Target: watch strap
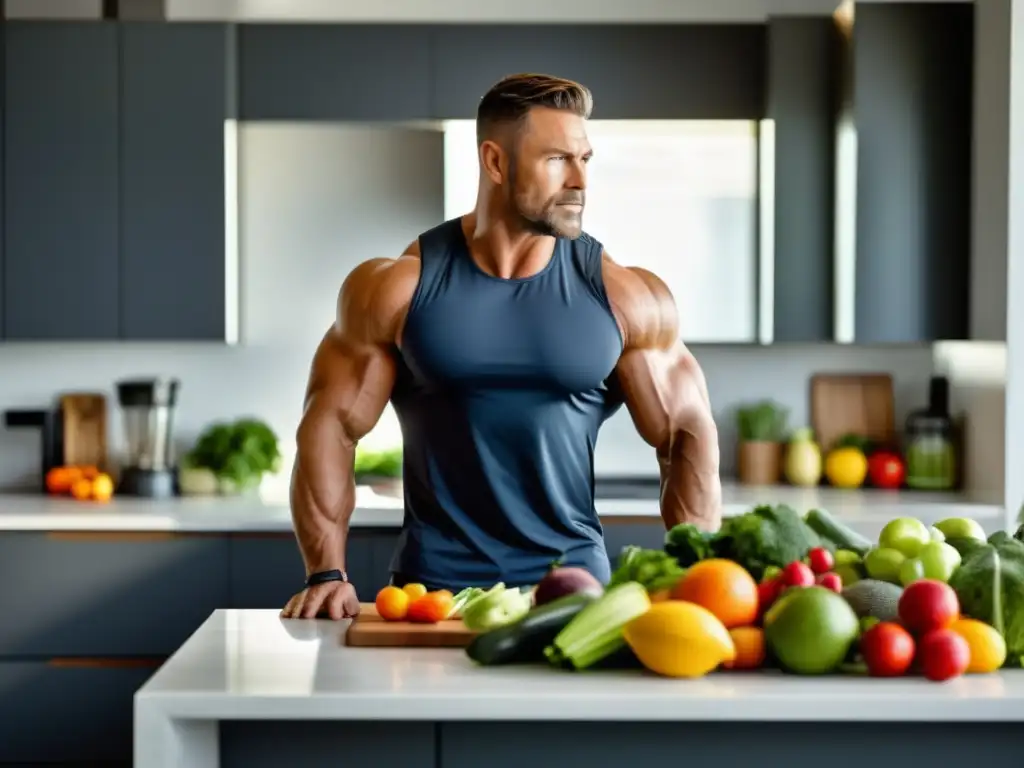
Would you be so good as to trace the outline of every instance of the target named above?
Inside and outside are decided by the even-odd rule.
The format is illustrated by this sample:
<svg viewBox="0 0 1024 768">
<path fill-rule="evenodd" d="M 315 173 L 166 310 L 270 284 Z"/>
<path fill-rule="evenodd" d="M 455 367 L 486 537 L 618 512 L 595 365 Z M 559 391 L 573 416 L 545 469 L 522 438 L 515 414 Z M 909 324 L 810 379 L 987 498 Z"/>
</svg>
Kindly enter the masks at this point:
<svg viewBox="0 0 1024 768">
<path fill-rule="evenodd" d="M 335 581 L 348 582 L 348 578 L 345 571 L 336 569 L 323 571 L 310 574 L 306 580 L 306 586 L 309 587 L 328 582 Z"/>
</svg>

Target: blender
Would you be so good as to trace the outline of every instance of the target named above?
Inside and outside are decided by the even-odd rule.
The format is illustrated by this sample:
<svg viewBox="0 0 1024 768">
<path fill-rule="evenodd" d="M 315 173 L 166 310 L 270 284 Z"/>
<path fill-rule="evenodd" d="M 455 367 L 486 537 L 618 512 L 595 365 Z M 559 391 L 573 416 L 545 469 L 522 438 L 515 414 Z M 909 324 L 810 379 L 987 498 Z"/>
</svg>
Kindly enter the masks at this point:
<svg viewBox="0 0 1024 768">
<path fill-rule="evenodd" d="M 158 378 L 120 381 L 116 386 L 120 405 L 122 409 L 126 441 L 126 457 L 122 467 L 118 492 L 125 495 L 155 498 L 165 498 L 175 495 L 176 489 L 172 435 L 173 417 L 179 385 L 179 380 Z"/>
</svg>

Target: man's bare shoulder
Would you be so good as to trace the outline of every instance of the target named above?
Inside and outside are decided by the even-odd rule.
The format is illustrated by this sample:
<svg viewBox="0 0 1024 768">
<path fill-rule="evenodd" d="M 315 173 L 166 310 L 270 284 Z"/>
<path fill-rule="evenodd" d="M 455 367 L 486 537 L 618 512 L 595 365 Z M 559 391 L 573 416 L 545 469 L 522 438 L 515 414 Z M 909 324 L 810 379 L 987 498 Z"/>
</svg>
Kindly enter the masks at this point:
<svg viewBox="0 0 1024 768">
<path fill-rule="evenodd" d="M 339 293 L 337 319 L 338 329 L 349 336 L 376 343 L 391 343 L 397 340 L 420 278 L 420 257 L 418 245 L 414 243 L 399 258 L 376 258 L 365 261 L 354 268 L 345 279 Z"/>
<path fill-rule="evenodd" d="M 618 264 L 605 252 L 602 258 L 602 272 L 609 301 L 625 338 L 626 348 L 671 348 L 679 339 L 679 318 L 676 304 L 671 292 L 663 280 L 652 272 L 640 267 L 629 267 Z"/>
</svg>

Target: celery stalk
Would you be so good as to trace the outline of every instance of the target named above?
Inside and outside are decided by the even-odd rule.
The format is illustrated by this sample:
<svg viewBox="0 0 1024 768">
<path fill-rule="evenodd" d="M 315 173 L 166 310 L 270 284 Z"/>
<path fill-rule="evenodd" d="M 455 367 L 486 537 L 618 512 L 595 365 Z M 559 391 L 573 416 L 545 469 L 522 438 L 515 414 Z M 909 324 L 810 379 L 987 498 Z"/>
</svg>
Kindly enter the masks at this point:
<svg viewBox="0 0 1024 768">
<path fill-rule="evenodd" d="M 603 596 L 586 607 L 557 635 L 551 646 L 544 650 L 546 656 L 553 665 L 569 665 L 578 670 L 585 669 L 607 657 L 623 647 L 622 629 L 629 622 L 645 613 L 651 605 L 647 591 L 641 583 L 630 581 L 611 588 Z"/>
</svg>

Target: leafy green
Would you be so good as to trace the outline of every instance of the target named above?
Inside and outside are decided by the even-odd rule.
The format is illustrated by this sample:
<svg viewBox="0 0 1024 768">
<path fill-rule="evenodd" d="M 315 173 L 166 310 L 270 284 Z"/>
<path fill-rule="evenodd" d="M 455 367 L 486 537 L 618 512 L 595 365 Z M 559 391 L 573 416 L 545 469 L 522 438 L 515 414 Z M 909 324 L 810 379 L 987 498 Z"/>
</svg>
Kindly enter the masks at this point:
<svg viewBox="0 0 1024 768">
<path fill-rule="evenodd" d="M 685 571 L 680 566 L 673 556 L 662 550 L 644 549 L 631 545 L 623 548 L 618 561 L 616 570 L 612 574 L 607 587 L 609 589 L 631 581 L 641 583 L 649 593 L 673 587 L 681 578 Z"/>
<path fill-rule="evenodd" d="M 786 435 L 788 419 L 788 409 L 770 400 L 765 400 L 748 406 L 739 408 L 737 412 L 739 434 L 741 441 L 759 441 L 780 442 L 784 440 Z"/>
<path fill-rule="evenodd" d="M 1024 543 L 1001 530 L 989 537 L 987 544 L 973 548 L 963 554 L 961 565 L 950 579 L 949 584 L 956 591 L 963 615 L 989 623 L 1003 636 L 1007 647 L 1007 666 L 1024 667 Z"/>
<path fill-rule="evenodd" d="M 704 531 L 691 524 L 682 523 L 676 525 L 667 531 L 665 538 L 664 551 L 674 557 L 680 566 L 685 568 L 699 561 L 713 557 L 715 553 L 713 543 L 715 538 L 715 534 Z"/>
<path fill-rule="evenodd" d="M 362 445 L 357 445 L 355 455 L 354 472 L 357 476 L 362 475 L 369 475 L 392 478 L 401 477 L 403 462 L 403 449 L 400 447 L 384 450 L 365 449 Z"/>
<path fill-rule="evenodd" d="M 768 566 L 784 567 L 790 563 L 805 558 L 811 549 L 821 546 L 832 547 L 828 541 L 822 541 L 793 508 L 783 505 L 759 505 L 747 513 L 725 519 L 713 542 L 716 556 L 733 560 L 744 566 L 756 579 L 760 579 Z"/>
<path fill-rule="evenodd" d="M 221 482 L 240 490 L 256 487 L 265 473 L 278 471 L 281 463 L 277 436 L 267 424 L 254 418 L 244 418 L 231 423 L 216 423 L 209 426 L 200 436 L 195 445 L 184 459 L 188 467 L 208 469 L 213 472 Z"/>
</svg>

